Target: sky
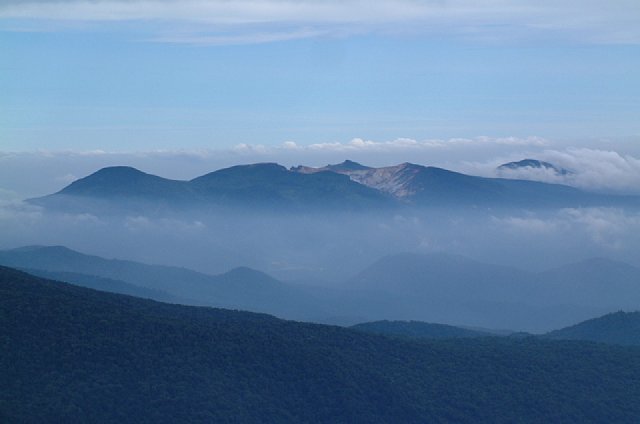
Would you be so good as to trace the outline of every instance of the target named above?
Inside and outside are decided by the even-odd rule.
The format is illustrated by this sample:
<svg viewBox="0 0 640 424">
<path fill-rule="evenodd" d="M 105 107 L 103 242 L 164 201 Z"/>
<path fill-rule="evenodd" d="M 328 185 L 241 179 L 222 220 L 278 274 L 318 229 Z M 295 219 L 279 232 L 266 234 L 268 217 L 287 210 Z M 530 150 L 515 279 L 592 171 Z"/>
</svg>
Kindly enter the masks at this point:
<svg viewBox="0 0 640 424">
<path fill-rule="evenodd" d="M 2 150 L 146 150 L 188 148 L 231 148 L 240 144 L 278 145 L 290 141 L 302 144 L 345 142 L 355 138 L 385 141 L 401 138 L 424 139 L 486 136 L 568 138 L 635 136 L 640 132 L 640 4 L 636 1 L 406 1 L 294 1 L 264 0 L 244 1 L 108 0 L 18 1 L 0 1 L 0 92 Z"/>
<path fill-rule="evenodd" d="M 0 161 L 2 165 L 0 189 L 26 195 L 41 195 L 91 171 L 93 167 L 128 163 L 171 178 L 191 178 L 220 166 L 257 161 L 277 161 L 289 165 L 319 165 L 351 158 L 379 166 L 411 160 L 486 175 L 502 160 L 520 159 L 529 154 L 575 162 L 588 157 L 616 164 L 616 154 L 633 175 L 616 183 L 623 192 L 639 182 L 640 127 L 640 3 L 635 0 L 520 0 L 393 0 L 367 1 L 253 0 L 249 1 L 197 0 L 0 0 Z M 41 174 L 38 186 L 10 177 L 17 171 L 38 170 Z"/>
</svg>

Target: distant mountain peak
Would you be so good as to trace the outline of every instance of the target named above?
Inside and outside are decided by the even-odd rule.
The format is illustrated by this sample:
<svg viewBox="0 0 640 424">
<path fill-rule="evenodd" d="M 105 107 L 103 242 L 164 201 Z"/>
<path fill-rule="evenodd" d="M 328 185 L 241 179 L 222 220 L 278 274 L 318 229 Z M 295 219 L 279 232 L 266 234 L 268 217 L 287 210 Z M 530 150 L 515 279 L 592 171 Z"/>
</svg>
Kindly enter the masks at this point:
<svg viewBox="0 0 640 424">
<path fill-rule="evenodd" d="M 402 168 L 425 168 L 425 166 L 416 164 L 409 162 L 404 162 L 398 165 L 397 166 L 397 167 Z"/>
<path fill-rule="evenodd" d="M 362 171 L 371 169 L 370 167 L 366 166 L 354 161 L 346 160 L 341 163 L 332 165 L 328 165 L 325 167 L 327 170 L 331 170 L 335 172 L 340 171 Z"/>
<path fill-rule="evenodd" d="M 128 166 L 111 166 L 102 168 L 86 177 L 77 180 L 76 182 L 90 179 L 94 181 L 101 180 L 110 180 L 123 181 L 143 178 L 148 177 L 155 177 L 152 175 L 144 172 L 136 168 Z"/>
<path fill-rule="evenodd" d="M 349 175 L 353 172 L 364 171 L 375 169 L 367 166 L 366 166 L 354 161 L 348 159 L 338 164 L 329 164 L 323 167 L 318 167 L 318 168 L 307 166 L 302 165 L 291 167 L 290 171 L 298 173 L 302 173 L 306 174 L 329 171 L 337 173 L 345 174 Z"/>
<path fill-rule="evenodd" d="M 551 170 L 557 175 L 562 175 L 562 176 L 571 174 L 571 172 L 566 169 L 557 166 L 551 163 L 535 159 L 529 159 L 531 158 L 518 161 L 510 162 L 501 165 L 496 169 L 499 171 L 514 171 L 523 169 L 527 168 L 534 169 Z"/>
<path fill-rule="evenodd" d="M 232 168 L 258 169 L 266 169 L 271 170 L 286 171 L 285 167 L 277 163 L 273 162 L 262 162 L 260 163 L 249 164 L 243 165 L 239 165 Z"/>
<path fill-rule="evenodd" d="M 133 193 L 141 195 L 153 195 L 171 190 L 179 190 L 184 182 L 167 179 L 161 177 L 146 173 L 130 166 L 114 166 L 103 168 L 85 177 L 75 181 L 60 191 L 59 194 L 93 196 L 109 196 L 128 195 Z"/>
<path fill-rule="evenodd" d="M 149 175 L 141 171 L 136 168 L 129 166 L 120 165 L 116 166 L 112 166 L 101 168 L 93 174 L 114 174 L 118 173 L 122 174 L 139 175 Z"/>
</svg>

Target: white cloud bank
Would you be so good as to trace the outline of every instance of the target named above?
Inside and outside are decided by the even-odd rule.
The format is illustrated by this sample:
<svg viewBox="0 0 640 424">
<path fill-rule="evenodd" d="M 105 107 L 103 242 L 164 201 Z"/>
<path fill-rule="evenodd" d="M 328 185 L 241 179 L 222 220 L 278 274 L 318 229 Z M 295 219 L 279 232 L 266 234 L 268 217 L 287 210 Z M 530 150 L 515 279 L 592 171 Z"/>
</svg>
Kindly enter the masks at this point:
<svg viewBox="0 0 640 424">
<path fill-rule="evenodd" d="M 50 21 L 150 21 L 159 23 L 167 30 L 156 36 L 157 41 L 215 44 L 255 43 L 322 36 L 341 36 L 371 32 L 397 32 L 448 34 L 475 39 L 479 38 L 513 40 L 514 38 L 547 37 L 551 34 L 570 39 L 596 43 L 640 43 L 640 3 L 634 0 L 568 0 L 564 1 L 538 0 L 511 1 L 507 0 L 329 0 L 323 1 L 303 0 L 94 0 L 6 0 L 0 2 L 0 19 L 34 19 Z"/>
<path fill-rule="evenodd" d="M 459 169 L 463 172 L 482 176 L 530 180 L 569 185 L 590 191 L 640 194 L 640 159 L 628 154 L 624 154 L 611 150 L 570 147 L 562 150 L 552 149 L 545 149 L 537 151 L 524 151 L 493 159 L 486 162 L 467 162 L 462 164 Z M 527 158 L 536 159 L 548 162 L 569 172 L 563 176 L 552 169 L 526 167 L 522 168 L 497 170 L 498 166 L 508 162 L 521 160 Z"/>
<path fill-rule="evenodd" d="M 258 144 L 240 144 L 234 147 L 234 151 L 241 153 L 246 152 L 271 153 L 277 151 L 294 151 L 317 152 L 321 151 L 334 152 L 404 152 L 420 150 L 440 150 L 453 149 L 461 147 L 479 147 L 492 145 L 497 146 L 546 146 L 549 142 L 543 138 L 533 136 L 524 138 L 514 137 L 491 137 L 482 136 L 473 138 L 429 139 L 421 141 L 409 138 L 400 138 L 388 141 L 377 141 L 355 138 L 347 142 L 331 142 L 315 143 L 307 145 L 301 145 L 293 141 L 286 141 L 279 146 L 269 147 Z"/>
</svg>

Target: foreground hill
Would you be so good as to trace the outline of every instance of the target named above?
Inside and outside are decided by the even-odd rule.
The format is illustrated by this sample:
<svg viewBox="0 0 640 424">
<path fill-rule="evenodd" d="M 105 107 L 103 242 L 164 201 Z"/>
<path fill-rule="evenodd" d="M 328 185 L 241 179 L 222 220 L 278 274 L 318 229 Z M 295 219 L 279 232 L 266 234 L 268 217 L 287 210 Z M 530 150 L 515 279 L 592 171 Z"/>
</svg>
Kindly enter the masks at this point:
<svg viewBox="0 0 640 424">
<path fill-rule="evenodd" d="M 640 312 L 624 312 L 620 311 L 597 318 L 585 321 L 573 326 L 550 332 L 544 336 L 553 339 L 578 340 L 587 340 L 612 344 L 640 346 Z"/>
<path fill-rule="evenodd" d="M 576 342 L 494 339 L 463 339 L 455 341 L 412 342 L 361 333 L 343 328 L 282 321 L 265 315 L 166 304 L 102 292 L 37 278 L 12 269 L 0 267 L 0 338 L 3 342 L 0 371 L 3 389 L 0 393 L 0 421 L 5 422 L 129 422 L 133 423 L 214 422 L 349 422 L 388 423 L 457 422 L 461 423 L 540 422 L 632 422 L 640 415 L 640 368 L 632 366 L 640 361 L 639 349 Z"/>
</svg>

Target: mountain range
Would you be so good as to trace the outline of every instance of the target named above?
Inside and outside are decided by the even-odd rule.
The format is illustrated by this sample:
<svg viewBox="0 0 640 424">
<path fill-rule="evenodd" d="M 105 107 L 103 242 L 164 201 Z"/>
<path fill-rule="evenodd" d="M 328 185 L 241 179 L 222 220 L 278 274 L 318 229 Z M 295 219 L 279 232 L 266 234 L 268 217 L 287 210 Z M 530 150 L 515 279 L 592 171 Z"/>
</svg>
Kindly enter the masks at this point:
<svg viewBox="0 0 640 424">
<path fill-rule="evenodd" d="M 640 269 L 627 264 L 602 258 L 594 258 L 539 272 L 524 271 L 516 268 L 482 263 L 460 256 L 441 253 L 427 254 L 406 253 L 383 257 L 347 281 L 350 287 L 375 290 L 378 296 L 399 305 L 396 319 L 418 319 L 439 322 L 474 325 L 491 328 L 509 328 L 537 332 L 546 331 L 619 309 L 634 310 L 640 309 Z"/>
<path fill-rule="evenodd" d="M 248 209 L 255 208 L 285 208 L 292 211 L 314 209 L 338 208 L 345 210 L 369 208 L 384 208 L 392 203 L 391 199 L 383 193 L 353 181 L 347 176 L 332 172 L 309 174 L 291 172 L 284 167 L 273 163 L 262 163 L 225 168 L 187 181 L 172 180 L 145 173 L 134 168 L 121 166 L 105 168 L 72 183 L 55 194 L 28 200 L 32 203 L 54 209 L 95 211 L 140 209 L 145 210 L 174 210 L 219 207 Z"/>
<path fill-rule="evenodd" d="M 5 422 L 119 422 L 124 423 L 233 422 L 258 423 L 296 422 L 317 423 L 329 422 L 410 423 L 435 422 L 481 423 L 594 422 L 633 422 L 640 414 L 640 367 L 640 351 L 636 348 L 572 341 L 554 341 L 528 337 L 516 338 L 482 337 L 441 340 L 403 340 L 338 327 L 285 321 L 266 315 L 209 308 L 180 306 L 88 289 L 36 277 L 10 268 L 0 267 L 0 340 L 4 341 L 0 362 L 0 421 Z"/>
<path fill-rule="evenodd" d="M 148 211 L 187 208 L 204 208 L 221 207 L 248 210 L 256 208 L 281 209 L 290 211 L 353 210 L 358 211 L 404 207 L 482 207 L 503 208 L 522 207 L 533 208 L 599 206 L 639 206 L 639 197 L 595 194 L 567 186 L 531 181 L 472 176 L 439 168 L 406 163 L 382 168 L 372 168 L 351 161 L 319 168 L 300 166 L 289 169 L 274 163 L 262 163 L 236 166 L 212 172 L 188 181 L 171 180 L 148 174 L 133 168 L 120 166 L 105 168 L 78 180 L 54 194 L 28 201 L 52 209 L 95 211 L 141 209 Z"/>
<path fill-rule="evenodd" d="M 465 298 L 481 301 L 529 301 L 540 304 L 572 304 L 586 306 L 600 306 L 630 308 L 640 307 L 640 268 L 622 262 L 601 258 L 593 258 L 538 272 L 525 271 L 512 267 L 482 263 L 462 256 L 443 253 L 422 254 L 404 253 L 383 257 L 349 280 L 349 286 L 372 289 L 390 293 L 407 292 L 437 299 L 462 298 L 461 293 L 465 293 Z"/>
<path fill-rule="evenodd" d="M 292 168 L 293 171 L 308 174 L 332 172 L 348 175 L 354 181 L 388 194 L 406 203 L 423 206 L 477 205 L 508 206 L 555 206 L 571 204 L 575 206 L 586 205 L 592 202 L 605 201 L 571 187 L 530 181 L 480 177 L 463 174 L 436 167 L 429 167 L 408 163 L 383 168 L 370 168 L 351 161 L 346 161 L 341 164 L 319 168 L 301 167 Z"/>
<path fill-rule="evenodd" d="M 178 267 L 145 264 L 131 261 L 104 258 L 83 254 L 61 246 L 30 246 L 0 252 L 0 264 L 22 269 L 41 276 L 58 279 L 82 286 L 176 303 L 195 305 L 220 306 L 228 308 L 273 313 L 283 317 L 300 319 L 315 310 L 313 297 L 307 292 L 273 278 L 261 272 L 244 267 L 236 268 L 220 275 L 210 275 Z"/>
<path fill-rule="evenodd" d="M 354 276 L 328 286 L 317 286 L 279 281 L 262 272 L 246 268 L 237 268 L 219 275 L 203 274 L 183 268 L 145 264 L 120 260 L 109 260 L 79 253 L 63 247 L 33 246 L 0 251 L 0 264 L 22 269 L 46 277 L 59 279 L 79 285 L 175 303 L 212 306 L 269 313 L 282 318 L 341 324 L 351 324 L 376 320 L 415 320 L 519 331 L 544 332 L 618 310 L 640 310 L 640 269 L 624 263 L 603 259 L 593 259 L 541 272 L 529 272 L 514 268 L 481 263 L 464 257 L 442 253 L 426 254 L 400 254 L 383 257 Z"/>
</svg>

